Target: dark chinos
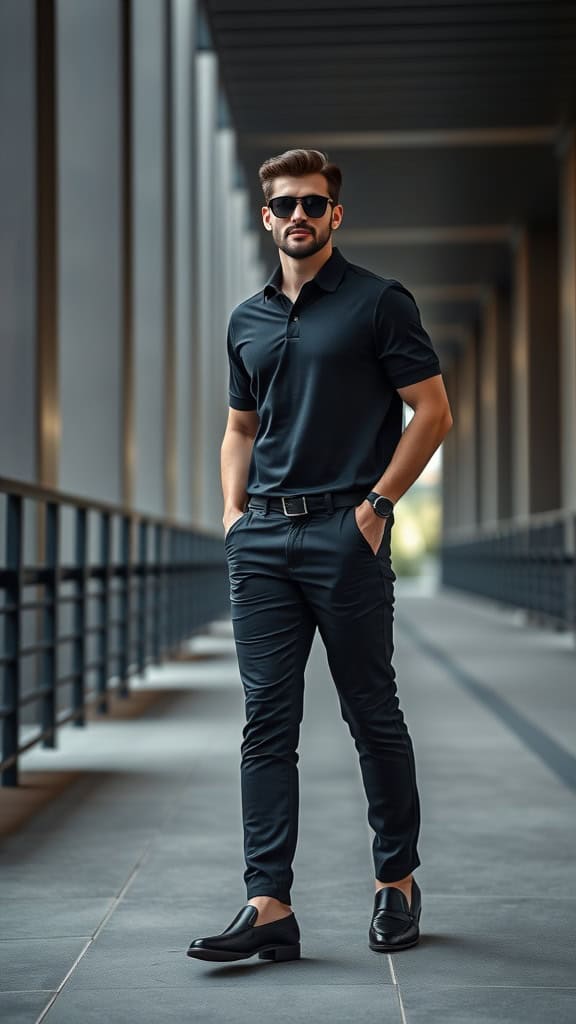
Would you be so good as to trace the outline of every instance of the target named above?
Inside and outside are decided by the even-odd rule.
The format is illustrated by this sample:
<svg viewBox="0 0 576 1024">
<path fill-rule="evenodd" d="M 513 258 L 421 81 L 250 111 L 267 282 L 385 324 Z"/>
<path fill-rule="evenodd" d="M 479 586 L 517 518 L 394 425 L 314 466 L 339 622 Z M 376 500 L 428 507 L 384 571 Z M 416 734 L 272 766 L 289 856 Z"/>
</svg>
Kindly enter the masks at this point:
<svg viewBox="0 0 576 1024">
<path fill-rule="evenodd" d="M 346 262 L 336 248 L 315 279 L 304 286 L 294 305 L 278 288 L 279 267 L 263 291 L 233 311 L 228 342 L 230 361 L 230 405 L 240 409 L 259 409 L 260 428 L 254 443 L 244 512 L 230 527 L 224 540 L 229 576 L 232 624 L 247 713 L 241 747 L 241 786 L 247 897 L 270 895 L 290 905 L 299 811 L 298 743 L 303 712 L 304 674 L 316 627 L 324 643 L 341 710 L 357 748 L 372 830 L 375 876 L 383 882 L 398 881 L 420 865 L 417 849 L 420 813 L 413 747 L 399 703 L 393 665 L 394 574 L 389 553 L 394 514 L 386 520 L 381 544 L 376 554 L 358 527 L 354 513 L 385 469 L 377 466 L 383 445 L 367 444 L 368 456 L 338 435 L 337 418 L 332 415 L 333 448 L 313 451 L 313 443 L 324 445 L 329 438 L 307 433 L 313 418 L 301 389 L 313 388 L 301 362 L 308 359 L 312 376 L 322 342 L 316 330 L 306 335 L 306 316 L 336 294 L 345 305 L 334 309 L 336 319 L 350 304 L 346 289 L 365 287 L 365 306 L 372 315 L 376 283 L 381 294 L 383 280 Z M 329 364 L 318 378 L 312 404 L 329 403 L 343 371 L 350 389 L 349 414 L 357 419 L 356 443 L 371 406 L 382 420 L 384 408 L 390 414 L 381 431 L 394 448 L 400 434 L 392 386 L 387 407 L 377 357 L 369 348 L 362 380 L 349 380 L 352 367 L 363 361 L 360 339 L 347 367 L 340 365 L 331 385 Z M 390 342 L 383 348 L 384 364 L 396 378 L 422 379 L 440 372 L 437 359 L 410 299 L 411 333 L 404 333 L 403 364 L 390 357 Z M 280 426 L 274 418 L 288 393 L 294 404 L 292 421 L 282 413 Z M 301 321 L 298 346 L 288 346 L 293 319 Z M 357 383 L 363 390 L 365 417 L 354 405 Z M 342 346 L 350 347 L 351 321 L 342 325 Z M 330 345 L 339 346 L 338 329 L 330 325 Z M 380 410 L 370 397 L 371 386 L 380 397 Z M 354 323 L 362 318 L 356 301 Z M 326 302 L 324 323 L 331 307 Z"/>
<path fill-rule="evenodd" d="M 246 701 L 246 724 L 243 732 L 241 778 L 244 823 L 247 897 L 269 894 L 288 904 L 293 880 L 292 861 L 296 849 L 299 796 L 297 744 L 303 711 L 304 671 L 317 625 L 325 645 L 329 666 L 337 691 L 342 715 L 356 743 L 368 805 L 368 820 L 374 832 L 373 853 L 376 877 L 389 882 L 406 876 L 420 863 L 416 849 L 420 818 L 412 744 L 399 706 L 392 663 L 393 641 L 392 631 L 395 575 L 390 562 L 391 519 L 387 519 L 382 542 L 376 556 L 355 521 L 354 503 L 289 519 L 282 511 L 266 511 L 266 499 L 251 498 L 246 512 L 232 525 L 224 540 L 228 558 L 233 629 Z"/>
</svg>

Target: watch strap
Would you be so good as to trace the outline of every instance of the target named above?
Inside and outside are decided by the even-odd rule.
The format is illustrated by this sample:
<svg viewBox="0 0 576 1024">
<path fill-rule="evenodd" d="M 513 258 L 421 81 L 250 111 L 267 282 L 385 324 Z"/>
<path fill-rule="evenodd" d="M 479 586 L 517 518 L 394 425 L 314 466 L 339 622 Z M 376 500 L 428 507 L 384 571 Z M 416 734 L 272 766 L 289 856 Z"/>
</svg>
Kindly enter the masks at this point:
<svg viewBox="0 0 576 1024">
<path fill-rule="evenodd" d="M 375 513 L 382 518 L 386 518 L 393 512 L 394 504 L 389 498 L 374 491 L 372 491 L 367 495 L 367 499 L 372 506 Z"/>
</svg>

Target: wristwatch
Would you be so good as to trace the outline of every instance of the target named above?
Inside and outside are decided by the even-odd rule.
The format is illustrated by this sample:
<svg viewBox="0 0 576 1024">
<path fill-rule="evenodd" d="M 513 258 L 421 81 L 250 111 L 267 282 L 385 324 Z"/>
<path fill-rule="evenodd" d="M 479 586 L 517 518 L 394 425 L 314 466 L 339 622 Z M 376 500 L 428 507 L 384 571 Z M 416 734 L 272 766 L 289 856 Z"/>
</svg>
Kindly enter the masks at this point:
<svg viewBox="0 0 576 1024">
<path fill-rule="evenodd" d="M 366 498 L 370 503 L 376 515 L 382 518 L 386 518 L 393 512 L 394 504 L 390 499 L 374 491 L 371 491 Z"/>
</svg>

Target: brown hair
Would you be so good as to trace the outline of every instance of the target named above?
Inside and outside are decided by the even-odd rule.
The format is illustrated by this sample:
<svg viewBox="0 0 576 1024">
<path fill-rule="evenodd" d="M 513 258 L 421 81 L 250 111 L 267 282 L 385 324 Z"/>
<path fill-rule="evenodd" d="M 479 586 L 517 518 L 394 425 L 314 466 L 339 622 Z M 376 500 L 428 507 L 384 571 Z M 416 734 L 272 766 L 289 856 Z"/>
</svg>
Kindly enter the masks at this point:
<svg viewBox="0 0 576 1024">
<path fill-rule="evenodd" d="M 330 198 L 337 204 L 342 183 L 342 174 L 339 167 L 328 161 L 327 154 L 315 149 L 300 149 L 288 150 L 281 154 L 268 159 L 260 166 L 258 174 L 267 203 L 272 195 L 274 178 L 285 176 L 297 177 L 320 172 L 325 177 Z"/>
</svg>

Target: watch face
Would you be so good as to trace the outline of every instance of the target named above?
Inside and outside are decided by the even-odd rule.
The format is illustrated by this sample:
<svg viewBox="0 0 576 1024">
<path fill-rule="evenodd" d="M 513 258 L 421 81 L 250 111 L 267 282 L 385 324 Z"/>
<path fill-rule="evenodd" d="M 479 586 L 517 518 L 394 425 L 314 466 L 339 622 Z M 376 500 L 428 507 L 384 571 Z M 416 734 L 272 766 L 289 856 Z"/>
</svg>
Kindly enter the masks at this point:
<svg viewBox="0 0 576 1024">
<path fill-rule="evenodd" d="M 385 517 L 391 513 L 393 509 L 393 504 L 390 499 L 389 499 L 384 496 L 379 496 L 374 503 L 375 510 L 380 516 Z"/>
</svg>

